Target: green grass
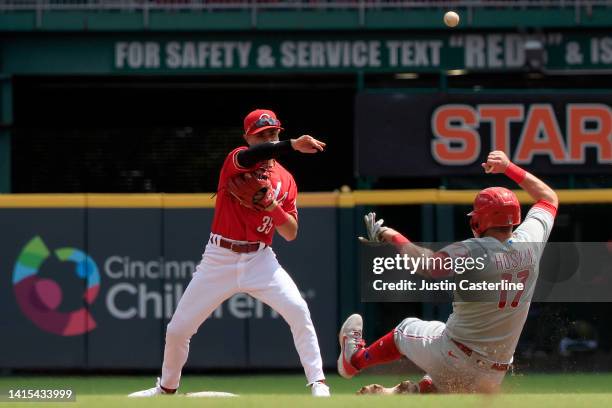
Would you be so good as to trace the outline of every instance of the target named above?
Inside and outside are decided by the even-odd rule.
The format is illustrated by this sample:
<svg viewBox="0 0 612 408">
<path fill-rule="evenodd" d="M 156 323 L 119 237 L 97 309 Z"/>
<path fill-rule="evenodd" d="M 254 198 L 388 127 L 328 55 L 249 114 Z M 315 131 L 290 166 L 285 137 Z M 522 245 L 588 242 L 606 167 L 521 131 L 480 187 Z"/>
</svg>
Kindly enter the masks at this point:
<svg viewBox="0 0 612 408">
<path fill-rule="evenodd" d="M 232 392 L 240 395 L 241 398 L 213 399 L 170 397 L 137 400 L 125 398 L 128 393 L 153 386 L 155 378 L 149 377 L 117 376 L 61 377 L 12 376 L 0 378 L 0 389 L 5 390 L 9 388 L 72 388 L 77 396 L 77 403 L 45 403 L 44 407 L 51 406 L 107 408 L 118 406 L 123 408 L 142 407 L 238 407 L 242 408 L 257 407 L 286 407 L 290 408 L 313 407 L 319 408 L 332 407 L 370 408 L 377 407 L 449 407 L 458 408 L 467 407 L 512 406 L 518 408 L 575 407 L 612 407 L 612 374 L 533 374 L 507 377 L 504 383 L 504 393 L 492 396 L 466 395 L 445 395 L 374 397 L 353 395 L 358 388 L 365 384 L 376 383 L 390 386 L 406 378 L 395 375 L 380 376 L 362 375 L 348 381 L 335 376 L 327 378 L 333 393 L 332 399 L 312 399 L 301 375 L 272 375 L 184 376 L 180 392 L 191 392 L 208 390 Z M 0 402 L 0 408 L 11 406 L 22 407 L 41 407 L 40 403 L 12 403 Z M 418 380 L 419 376 L 411 375 L 407 379 Z"/>
</svg>

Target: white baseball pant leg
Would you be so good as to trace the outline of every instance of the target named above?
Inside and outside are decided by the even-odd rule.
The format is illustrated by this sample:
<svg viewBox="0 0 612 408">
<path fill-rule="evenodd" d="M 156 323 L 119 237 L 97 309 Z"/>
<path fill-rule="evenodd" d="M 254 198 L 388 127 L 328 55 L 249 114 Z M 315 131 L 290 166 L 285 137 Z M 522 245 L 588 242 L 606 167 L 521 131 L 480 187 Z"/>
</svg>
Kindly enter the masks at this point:
<svg viewBox="0 0 612 408">
<path fill-rule="evenodd" d="M 325 379 L 322 367 L 322 361 L 317 336 L 306 301 L 302 297 L 296 284 L 279 263 L 272 249 L 268 246 L 255 257 L 246 262 L 239 265 L 239 281 L 241 289 L 256 298 L 265 303 L 280 314 L 288 324 L 292 333 L 295 346 L 304 369 L 308 384 Z"/>
<path fill-rule="evenodd" d="M 406 318 L 396 327 L 394 338 L 397 347 L 400 352 L 431 376 L 434 384 L 442 392 L 487 392 L 496 390 L 503 380 L 506 372 L 493 370 L 487 367 L 480 367 L 452 342 L 445 332 L 445 324 L 438 321 L 424 321 L 417 318 Z"/>
<path fill-rule="evenodd" d="M 200 326 L 222 302 L 238 292 L 236 265 L 241 256 L 226 249 L 208 243 L 203 257 L 179 302 L 170 322 L 167 326 L 161 384 L 165 388 L 175 389 L 179 387 L 181 372 L 187 360 L 188 356 L 190 339 L 197 331 Z"/>
</svg>

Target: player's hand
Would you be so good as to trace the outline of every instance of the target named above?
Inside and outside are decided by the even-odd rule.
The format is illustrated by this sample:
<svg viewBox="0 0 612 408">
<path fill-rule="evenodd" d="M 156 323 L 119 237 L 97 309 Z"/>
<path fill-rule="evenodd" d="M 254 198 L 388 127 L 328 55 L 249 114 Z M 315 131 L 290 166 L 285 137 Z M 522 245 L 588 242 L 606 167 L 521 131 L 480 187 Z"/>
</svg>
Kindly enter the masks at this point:
<svg viewBox="0 0 612 408">
<path fill-rule="evenodd" d="M 293 149 L 302 153 L 315 153 L 321 151 L 323 151 L 326 146 L 324 142 L 318 140 L 309 135 L 303 135 L 296 139 L 291 139 L 291 144 Z"/>
<path fill-rule="evenodd" d="M 495 174 L 504 173 L 510 162 L 506 154 L 502 151 L 493 151 L 488 154 L 487 162 L 481 164 L 487 174 L 488 173 Z"/>
<path fill-rule="evenodd" d="M 276 200 L 273 200 L 270 205 L 264 208 L 263 210 L 269 212 L 273 211 L 279 204 Z"/>
<path fill-rule="evenodd" d="M 360 241 L 366 243 L 383 242 L 381 238 L 381 234 L 389 228 L 383 226 L 384 220 L 382 219 L 376 220 L 376 213 L 371 212 L 364 216 L 364 221 L 366 228 L 367 238 L 362 237 L 358 237 Z"/>
</svg>

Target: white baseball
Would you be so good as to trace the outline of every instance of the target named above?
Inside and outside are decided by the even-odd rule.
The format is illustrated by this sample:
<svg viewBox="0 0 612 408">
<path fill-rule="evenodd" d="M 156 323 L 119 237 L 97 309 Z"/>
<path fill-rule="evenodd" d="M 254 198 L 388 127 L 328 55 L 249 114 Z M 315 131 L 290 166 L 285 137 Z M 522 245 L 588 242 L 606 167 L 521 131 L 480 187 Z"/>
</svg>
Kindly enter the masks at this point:
<svg viewBox="0 0 612 408">
<path fill-rule="evenodd" d="M 444 20 L 445 24 L 449 27 L 454 27 L 458 25 L 460 20 L 459 16 L 456 12 L 452 11 L 447 11 L 444 16 Z"/>
</svg>

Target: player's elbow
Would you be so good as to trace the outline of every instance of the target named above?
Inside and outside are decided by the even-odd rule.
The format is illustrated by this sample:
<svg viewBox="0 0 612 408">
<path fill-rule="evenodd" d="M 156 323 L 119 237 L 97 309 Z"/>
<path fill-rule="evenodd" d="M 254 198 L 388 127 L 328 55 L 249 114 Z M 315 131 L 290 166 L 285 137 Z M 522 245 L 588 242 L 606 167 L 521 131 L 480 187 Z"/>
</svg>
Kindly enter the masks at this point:
<svg viewBox="0 0 612 408">
<path fill-rule="evenodd" d="M 297 223 L 293 217 L 289 216 L 286 222 L 281 225 L 276 227 L 279 234 L 287 241 L 292 241 L 296 239 L 298 231 L 298 227 Z"/>
<path fill-rule="evenodd" d="M 559 205 L 559 201 L 557 193 L 553 190 L 551 188 L 547 195 L 543 198 L 557 209 Z"/>
<path fill-rule="evenodd" d="M 298 230 L 297 226 L 295 227 L 290 226 L 286 227 L 282 226 L 281 228 L 277 227 L 277 232 L 287 241 L 292 241 L 296 239 Z"/>
<path fill-rule="evenodd" d="M 288 232 L 285 234 L 283 236 L 286 241 L 291 242 L 289 241 L 294 241 L 297 237 L 297 228 L 296 230 Z"/>
</svg>

